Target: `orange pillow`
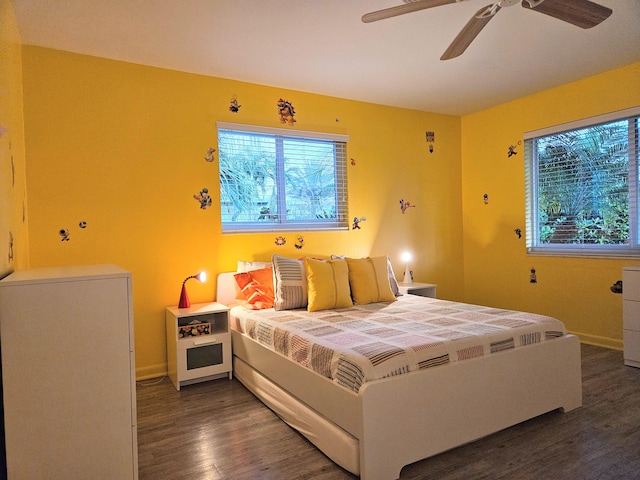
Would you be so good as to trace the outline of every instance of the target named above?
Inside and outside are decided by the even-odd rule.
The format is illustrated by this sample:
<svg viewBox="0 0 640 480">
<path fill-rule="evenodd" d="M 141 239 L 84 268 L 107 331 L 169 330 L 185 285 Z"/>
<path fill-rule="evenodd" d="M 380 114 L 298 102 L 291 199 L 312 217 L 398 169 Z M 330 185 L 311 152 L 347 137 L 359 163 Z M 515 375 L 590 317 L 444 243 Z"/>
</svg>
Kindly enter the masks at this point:
<svg viewBox="0 0 640 480">
<path fill-rule="evenodd" d="M 233 275 L 244 297 L 244 301 L 240 300 L 247 308 L 256 309 L 265 309 L 273 307 L 274 301 L 273 274 L 272 266 L 261 269 L 238 273 Z"/>
</svg>

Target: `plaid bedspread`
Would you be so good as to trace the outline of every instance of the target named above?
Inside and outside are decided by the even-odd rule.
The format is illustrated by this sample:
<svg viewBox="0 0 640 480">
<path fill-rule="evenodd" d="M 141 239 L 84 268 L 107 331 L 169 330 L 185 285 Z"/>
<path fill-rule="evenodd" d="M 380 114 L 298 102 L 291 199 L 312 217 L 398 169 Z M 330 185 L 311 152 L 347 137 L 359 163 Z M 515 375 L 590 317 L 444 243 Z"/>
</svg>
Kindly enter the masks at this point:
<svg viewBox="0 0 640 480">
<path fill-rule="evenodd" d="M 564 325 L 556 319 L 542 315 L 453 302 L 405 294 L 397 302 L 369 304 L 342 309 L 311 312 L 304 310 L 250 310 L 240 306 L 231 309 L 232 328 L 274 351 L 355 392 L 367 381 L 467 360 L 549 340 L 567 334 Z"/>
</svg>

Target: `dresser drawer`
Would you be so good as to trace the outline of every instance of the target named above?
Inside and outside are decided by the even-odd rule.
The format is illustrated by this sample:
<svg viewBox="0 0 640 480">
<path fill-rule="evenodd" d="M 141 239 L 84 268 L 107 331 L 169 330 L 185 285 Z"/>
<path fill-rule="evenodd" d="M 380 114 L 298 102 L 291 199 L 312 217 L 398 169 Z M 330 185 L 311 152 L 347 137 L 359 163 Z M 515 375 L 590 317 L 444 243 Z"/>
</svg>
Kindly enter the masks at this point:
<svg viewBox="0 0 640 480">
<path fill-rule="evenodd" d="M 633 267 L 629 268 L 623 268 L 623 299 L 628 300 L 633 300 L 640 301 L 640 267 Z"/>
<path fill-rule="evenodd" d="M 624 330 L 623 334 L 624 350 L 624 357 L 625 361 L 640 362 L 640 332 L 634 331 Z"/>
<path fill-rule="evenodd" d="M 640 332 L 640 301 L 623 300 L 623 329 L 628 330 L 636 331 Z"/>
</svg>

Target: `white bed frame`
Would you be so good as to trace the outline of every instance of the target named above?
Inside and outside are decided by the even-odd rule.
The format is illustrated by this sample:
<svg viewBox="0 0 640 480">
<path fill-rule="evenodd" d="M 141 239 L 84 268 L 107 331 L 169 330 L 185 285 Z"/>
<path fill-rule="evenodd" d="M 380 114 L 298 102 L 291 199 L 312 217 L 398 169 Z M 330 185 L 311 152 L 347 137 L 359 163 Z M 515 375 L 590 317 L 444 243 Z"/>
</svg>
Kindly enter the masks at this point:
<svg viewBox="0 0 640 480">
<path fill-rule="evenodd" d="M 330 381 L 325 378 L 290 361 L 232 330 L 234 373 L 242 382 L 288 423 L 297 428 L 322 451 L 339 464 L 366 480 L 395 480 L 404 466 L 483 437 L 555 409 L 567 411 L 582 406 L 581 357 L 579 339 L 573 335 L 444 366 L 366 383 L 357 394 Z M 248 373 L 274 385 L 274 397 L 282 396 L 295 399 L 299 404 L 296 411 L 302 420 L 300 428 L 291 410 L 279 411 L 280 402 L 267 397 L 258 389 L 253 389 Z M 335 447 L 342 443 L 327 441 L 327 432 L 345 431 L 344 438 L 353 439 L 357 451 L 355 468 L 343 461 Z M 232 304 L 237 292 L 232 272 L 218 276 L 217 302 Z"/>
</svg>

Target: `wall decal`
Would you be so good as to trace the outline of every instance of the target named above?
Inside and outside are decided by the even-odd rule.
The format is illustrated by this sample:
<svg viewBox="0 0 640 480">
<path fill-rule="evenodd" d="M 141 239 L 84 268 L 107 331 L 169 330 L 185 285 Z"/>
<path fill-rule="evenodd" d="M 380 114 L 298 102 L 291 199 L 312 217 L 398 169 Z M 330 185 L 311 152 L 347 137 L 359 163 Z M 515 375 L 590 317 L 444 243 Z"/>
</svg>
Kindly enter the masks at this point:
<svg viewBox="0 0 640 480">
<path fill-rule="evenodd" d="M 199 194 L 192 195 L 194 196 L 192 197 L 200 203 L 200 208 L 204 210 L 208 207 L 212 205 L 212 199 L 209 194 L 209 192 L 207 188 L 203 188 L 200 192 Z"/>
<path fill-rule="evenodd" d="M 400 202 L 400 207 L 403 214 L 404 214 L 407 209 L 412 207 L 416 207 L 415 205 L 411 205 L 409 201 L 405 202 L 404 199 L 401 199 Z"/>
<path fill-rule="evenodd" d="M 67 229 L 64 228 L 59 230 L 59 234 L 61 238 L 61 241 L 65 242 L 70 240 L 69 236 L 70 234 L 68 229 Z"/>
<path fill-rule="evenodd" d="M 294 245 L 296 249 L 302 249 L 304 245 L 304 239 L 302 236 L 298 236 L 297 238 L 297 242 L 299 242 L 294 244 Z"/>
<path fill-rule="evenodd" d="M 214 154 L 216 150 L 215 148 L 210 147 L 207 151 L 205 156 L 204 159 L 209 163 L 214 161 L 215 159 Z"/>
<path fill-rule="evenodd" d="M 520 228 L 516 228 L 514 231 L 516 235 L 517 235 L 519 239 L 522 237 L 522 232 Z"/>
<path fill-rule="evenodd" d="M 530 283 L 535 284 L 537 283 L 537 277 L 535 268 L 532 267 L 530 270 Z"/>
<path fill-rule="evenodd" d="M 286 238 L 282 236 L 279 236 L 275 238 L 275 244 L 278 246 L 282 246 L 286 244 Z"/>
<path fill-rule="evenodd" d="M 356 166 L 356 160 L 353 158 L 350 159 L 351 166 Z"/>
<path fill-rule="evenodd" d="M 238 112 L 242 105 L 240 105 L 235 97 L 233 97 L 230 102 L 229 109 L 232 113 L 238 113 Z"/>
<path fill-rule="evenodd" d="M 517 147 L 514 145 L 510 145 L 508 148 L 508 156 L 509 158 L 513 156 L 513 155 L 517 155 L 518 153 L 516 150 Z M 518 140 L 517 145 L 518 146 L 520 146 L 522 142 Z"/>
<path fill-rule="evenodd" d="M 354 217 L 352 227 L 353 230 L 357 229 L 361 229 L 360 224 L 362 222 L 366 221 L 366 217 L 360 217 L 362 218 Z"/>
<path fill-rule="evenodd" d="M 293 125 L 296 121 L 294 117 L 295 115 L 295 111 L 293 105 L 289 102 L 280 98 L 277 103 L 279 116 L 280 116 L 280 122 L 290 124 L 288 125 Z"/>
<path fill-rule="evenodd" d="M 488 194 L 485 193 L 483 196 L 484 203 L 487 204 L 489 203 L 489 198 Z"/>
<path fill-rule="evenodd" d="M 435 141 L 435 132 L 431 131 L 427 131 L 426 133 L 425 131 L 426 139 L 427 143 L 429 143 L 429 152 L 433 154 L 434 148 L 433 144 Z"/>
<path fill-rule="evenodd" d="M 79 221 L 79 226 L 81 229 L 85 229 L 87 226 L 87 222 L 85 221 L 81 221 L 80 223 Z"/>
</svg>

